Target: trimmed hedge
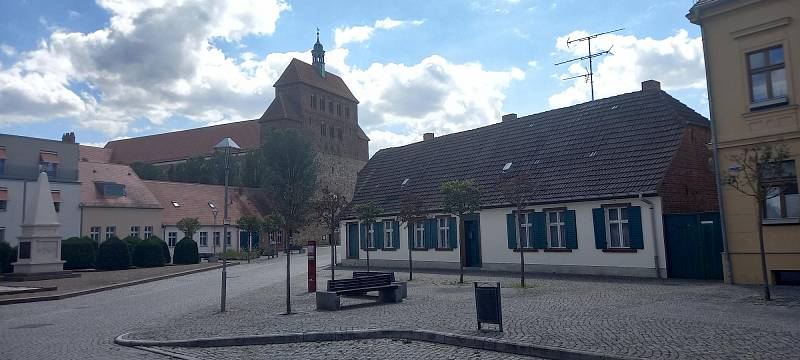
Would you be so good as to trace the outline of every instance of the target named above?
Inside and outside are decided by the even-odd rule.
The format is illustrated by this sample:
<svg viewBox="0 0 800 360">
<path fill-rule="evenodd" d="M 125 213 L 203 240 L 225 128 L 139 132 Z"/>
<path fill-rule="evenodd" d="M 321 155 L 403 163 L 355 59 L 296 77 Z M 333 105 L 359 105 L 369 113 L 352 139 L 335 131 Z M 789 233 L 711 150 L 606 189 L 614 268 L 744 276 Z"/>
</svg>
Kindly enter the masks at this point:
<svg viewBox="0 0 800 360">
<path fill-rule="evenodd" d="M 12 263 L 17 261 L 17 247 L 11 247 L 10 244 L 4 241 L 0 241 L 0 273 L 8 273 L 13 272 L 13 268 Z"/>
<path fill-rule="evenodd" d="M 72 237 L 63 241 L 61 247 L 61 259 L 65 261 L 64 265 L 64 269 L 68 270 L 77 269 L 84 269 L 93 268 L 95 265 L 96 251 L 94 241 L 87 238 Z"/>
<path fill-rule="evenodd" d="M 145 240 L 140 241 L 135 245 L 133 253 L 133 265 L 139 267 L 155 267 L 164 266 L 164 261 L 161 244 L 160 244 L 158 239 L 149 238 Z"/>
<path fill-rule="evenodd" d="M 174 249 L 173 264 L 196 264 L 200 262 L 199 252 L 196 242 L 190 238 L 185 237 L 176 244 Z"/>
<path fill-rule="evenodd" d="M 96 258 L 96 268 L 102 270 L 119 270 L 128 269 L 131 264 L 131 260 L 130 251 L 127 244 L 123 241 L 114 236 L 113 236 L 100 244 Z"/>
<path fill-rule="evenodd" d="M 134 237 L 129 235 L 122 240 L 128 245 L 128 247 L 131 258 L 133 257 L 134 249 L 137 244 L 142 241 L 139 237 Z"/>
<path fill-rule="evenodd" d="M 148 239 L 154 239 L 154 240 L 159 242 L 162 249 L 162 255 L 164 259 L 165 264 L 169 264 L 172 260 L 168 245 L 165 241 L 160 238 L 156 236 L 152 236 Z"/>
</svg>

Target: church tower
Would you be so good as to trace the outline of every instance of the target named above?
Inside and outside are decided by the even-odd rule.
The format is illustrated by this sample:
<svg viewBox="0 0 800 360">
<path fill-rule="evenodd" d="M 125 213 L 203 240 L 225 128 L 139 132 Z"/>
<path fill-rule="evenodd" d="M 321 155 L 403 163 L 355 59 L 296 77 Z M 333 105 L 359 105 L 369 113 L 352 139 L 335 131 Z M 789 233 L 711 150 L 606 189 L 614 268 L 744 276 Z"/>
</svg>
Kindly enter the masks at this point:
<svg viewBox="0 0 800 360">
<path fill-rule="evenodd" d="M 317 29 L 317 37 L 316 42 L 313 47 L 312 54 L 312 65 L 316 68 L 317 72 L 321 77 L 325 77 L 325 67 L 324 58 L 325 52 L 323 46 L 320 42 L 319 37 L 319 29 Z"/>
</svg>

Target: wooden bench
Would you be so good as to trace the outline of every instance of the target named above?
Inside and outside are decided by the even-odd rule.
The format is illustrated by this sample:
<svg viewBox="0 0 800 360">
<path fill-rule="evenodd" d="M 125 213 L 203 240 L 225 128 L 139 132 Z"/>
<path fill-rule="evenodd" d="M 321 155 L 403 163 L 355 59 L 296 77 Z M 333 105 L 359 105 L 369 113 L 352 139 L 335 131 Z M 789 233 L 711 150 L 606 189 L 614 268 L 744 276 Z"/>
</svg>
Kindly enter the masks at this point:
<svg viewBox="0 0 800 360">
<path fill-rule="evenodd" d="M 368 272 L 364 271 L 353 271 L 352 275 L 354 279 L 355 278 L 378 275 L 389 275 L 390 277 L 391 282 L 396 282 L 394 272 L 378 272 L 372 271 Z"/>
<path fill-rule="evenodd" d="M 369 292 L 377 291 L 379 294 L 378 301 L 382 303 L 397 303 L 402 301 L 402 297 L 399 290 L 400 285 L 393 283 L 389 274 L 378 274 L 366 276 L 356 277 L 349 279 L 328 280 L 327 285 L 327 291 L 317 291 L 316 295 L 317 309 L 334 311 L 339 309 L 341 303 L 340 296 L 352 296 L 363 295 Z"/>
</svg>

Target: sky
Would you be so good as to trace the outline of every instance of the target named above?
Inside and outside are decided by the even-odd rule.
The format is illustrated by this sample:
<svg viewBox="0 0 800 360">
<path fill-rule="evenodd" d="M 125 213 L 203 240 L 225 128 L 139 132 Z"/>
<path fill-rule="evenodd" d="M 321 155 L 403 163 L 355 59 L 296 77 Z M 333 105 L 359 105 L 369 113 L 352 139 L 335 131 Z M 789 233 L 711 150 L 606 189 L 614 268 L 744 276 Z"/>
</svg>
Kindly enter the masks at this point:
<svg viewBox="0 0 800 360">
<path fill-rule="evenodd" d="M 420 141 L 426 131 L 441 135 L 499 122 L 503 114 L 516 113 L 522 116 L 589 101 L 589 85 L 583 78 L 561 80 L 587 72 L 588 63 L 576 62 L 555 66 L 559 62 L 587 54 L 587 42 L 567 44 L 567 40 L 616 29 L 624 29 L 592 40 L 592 51 L 611 50 L 609 54 L 594 59 L 595 97 L 601 98 L 639 90 L 642 80 L 660 80 L 663 89 L 706 117 L 708 110 L 700 30 L 684 17 L 694 0 L 661 1 L 513 0 L 302 1 L 284 0 L 107 0 L 87 1 L 3 0 L 0 4 L 0 133 L 56 139 L 73 130 L 79 143 L 102 146 L 109 140 L 166 132 L 260 117 L 274 97 L 273 85 L 293 57 L 309 62 L 317 28 L 326 51 L 326 69 L 341 76 L 359 100 L 359 123 L 371 139 L 370 155 L 383 148 Z"/>
</svg>

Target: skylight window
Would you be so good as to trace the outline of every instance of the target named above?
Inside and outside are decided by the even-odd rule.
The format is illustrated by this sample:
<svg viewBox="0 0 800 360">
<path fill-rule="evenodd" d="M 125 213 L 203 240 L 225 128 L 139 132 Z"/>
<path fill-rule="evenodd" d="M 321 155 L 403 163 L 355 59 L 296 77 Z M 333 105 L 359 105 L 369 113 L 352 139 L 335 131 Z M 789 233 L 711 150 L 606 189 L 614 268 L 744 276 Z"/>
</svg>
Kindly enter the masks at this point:
<svg viewBox="0 0 800 360">
<path fill-rule="evenodd" d="M 512 162 L 507 162 L 509 163 L 506 163 L 502 169 L 502 171 L 507 171 L 511 168 L 512 164 Z"/>
<path fill-rule="evenodd" d="M 178 202 L 174 201 L 171 201 L 171 202 L 174 208 L 175 206 L 176 208 L 181 206 Z"/>
<path fill-rule="evenodd" d="M 402 184 L 402 186 L 407 185 L 408 181 L 409 183 L 409 178 L 407 178 L 402 182 L 401 186 Z"/>
<path fill-rule="evenodd" d="M 614 110 L 618 108 L 618 105 L 613 105 L 611 108 L 611 110 Z"/>
<path fill-rule="evenodd" d="M 591 151 L 593 152 L 589 153 L 587 157 L 595 157 L 593 156 L 597 155 L 597 151 Z"/>
<path fill-rule="evenodd" d="M 534 165 L 536 165 L 540 164 L 541 160 L 540 159 L 536 159 L 538 160 L 535 160 Z"/>
</svg>

